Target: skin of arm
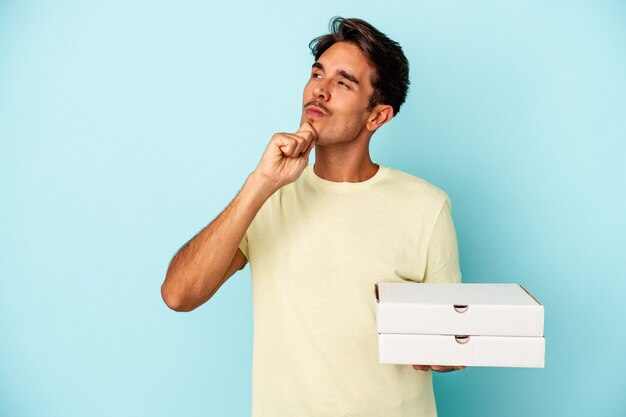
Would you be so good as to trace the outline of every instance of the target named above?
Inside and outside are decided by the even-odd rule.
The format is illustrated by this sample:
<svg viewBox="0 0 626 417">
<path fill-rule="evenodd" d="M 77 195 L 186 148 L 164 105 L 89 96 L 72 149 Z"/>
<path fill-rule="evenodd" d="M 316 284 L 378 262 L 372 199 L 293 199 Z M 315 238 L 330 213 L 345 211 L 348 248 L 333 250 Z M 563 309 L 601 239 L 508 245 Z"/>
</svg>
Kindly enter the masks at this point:
<svg viewBox="0 0 626 417">
<path fill-rule="evenodd" d="M 228 206 L 207 226 L 186 243 L 176 254 L 171 261 L 161 288 L 161 296 L 168 307 L 176 311 L 186 312 L 193 310 L 210 299 L 227 279 L 244 266 L 247 261 L 239 246 L 248 228 L 267 199 L 281 187 L 296 180 L 307 166 L 309 154 L 315 145 L 316 131 L 310 124 L 305 122 L 296 133 L 277 133 L 273 135 L 255 171 L 249 175 L 242 189 Z"/>
<path fill-rule="evenodd" d="M 247 179 L 242 189 L 227 207 L 207 226 L 184 245 L 171 260 L 161 291 L 162 297 L 167 306 L 176 311 L 191 311 L 209 300 L 224 282 L 238 270 L 243 268 L 248 261 L 238 247 L 247 229 L 265 201 L 275 192 L 274 186 L 261 178 L 258 174 L 252 173 Z"/>
</svg>

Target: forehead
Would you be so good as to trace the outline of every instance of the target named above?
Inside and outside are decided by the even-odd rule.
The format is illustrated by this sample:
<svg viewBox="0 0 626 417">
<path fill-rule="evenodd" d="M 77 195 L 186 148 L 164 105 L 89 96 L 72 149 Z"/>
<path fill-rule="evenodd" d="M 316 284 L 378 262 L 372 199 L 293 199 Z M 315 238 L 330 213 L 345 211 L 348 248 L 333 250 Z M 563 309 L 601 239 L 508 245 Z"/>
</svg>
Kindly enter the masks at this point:
<svg viewBox="0 0 626 417">
<path fill-rule="evenodd" d="M 343 70 L 358 78 L 363 84 L 366 79 L 367 81 L 366 85 L 371 86 L 370 77 L 373 73 L 374 69 L 369 63 L 363 53 L 356 45 L 343 41 L 335 43 L 322 54 L 317 61 L 322 64 L 327 72 L 335 72 L 339 70 Z"/>
</svg>

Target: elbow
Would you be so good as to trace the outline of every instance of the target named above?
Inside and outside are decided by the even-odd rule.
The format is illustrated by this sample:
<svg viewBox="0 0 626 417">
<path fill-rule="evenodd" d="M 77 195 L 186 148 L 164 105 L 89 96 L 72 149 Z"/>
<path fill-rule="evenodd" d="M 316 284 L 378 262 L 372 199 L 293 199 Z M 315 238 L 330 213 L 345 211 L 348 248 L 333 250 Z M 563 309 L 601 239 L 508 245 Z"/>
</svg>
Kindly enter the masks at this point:
<svg viewBox="0 0 626 417">
<path fill-rule="evenodd" d="M 161 296 L 167 307 L 174 311 L 179 312 L 188 312 L 194 309 L 186 305 L 184 299 L 178 294 L 170 289 L 166 282 L 162 283 L 161 290 Z"/>
</svg>

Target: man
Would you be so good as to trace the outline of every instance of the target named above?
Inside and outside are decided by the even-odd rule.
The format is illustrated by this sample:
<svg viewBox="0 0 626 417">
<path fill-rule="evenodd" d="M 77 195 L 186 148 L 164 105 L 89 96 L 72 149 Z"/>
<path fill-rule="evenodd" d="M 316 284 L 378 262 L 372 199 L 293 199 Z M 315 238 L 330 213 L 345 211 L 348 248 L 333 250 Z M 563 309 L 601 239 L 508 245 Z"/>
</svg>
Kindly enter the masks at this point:
<svg viewBox="0 0 626 417">
<path fill-rule="evenodd" d="M 310 45 L 316 60 L 304 89 L 301 128 L 296 132 L 273 135 L 257 167 L 233 201 L 216 219 L 181 248 L 171 262 L 161 293 L 167 305 L 177 311 L 190 311 L 209 300 L 229 277 L 250 261 L 254 311 L 253 398 L 252 411 L 254 417 L 365 416 L 379 417 L 436 416 L 431 370 L 445 372 L 463 367 L 389 365 L 378 363 L 374 284 L 381 281 L 460 282 L 457 245 L 447 194 L 423 180 L 371 161 L 368 144 L 374 132 L 397 114 L 408 92 L 408 63 L 399 45 L 362 20 L 335 18 L 331 22 L 331 33 L 313 40 Z M 315 164 L 307 164 L 312 147 L 316 147 Z"/>
</svg>

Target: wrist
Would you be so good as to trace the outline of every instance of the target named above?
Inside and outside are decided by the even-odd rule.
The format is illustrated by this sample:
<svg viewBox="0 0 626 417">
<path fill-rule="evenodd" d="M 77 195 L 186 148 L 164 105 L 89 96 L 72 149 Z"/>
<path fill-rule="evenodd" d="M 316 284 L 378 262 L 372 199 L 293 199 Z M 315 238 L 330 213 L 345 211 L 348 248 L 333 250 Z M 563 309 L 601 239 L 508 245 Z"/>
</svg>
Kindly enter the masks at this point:
<svg viewBox="0 0 626 417">
<path fill-rule="evenodd" d="M 244 185 L 244 188 L 247 188 L 256 198 L 260 198 L 264 201 L 280 188 L 280 187 L 276 182 L 260 173 L 257 171 L 255 171 L 249 175 Z"/>
</svg>

